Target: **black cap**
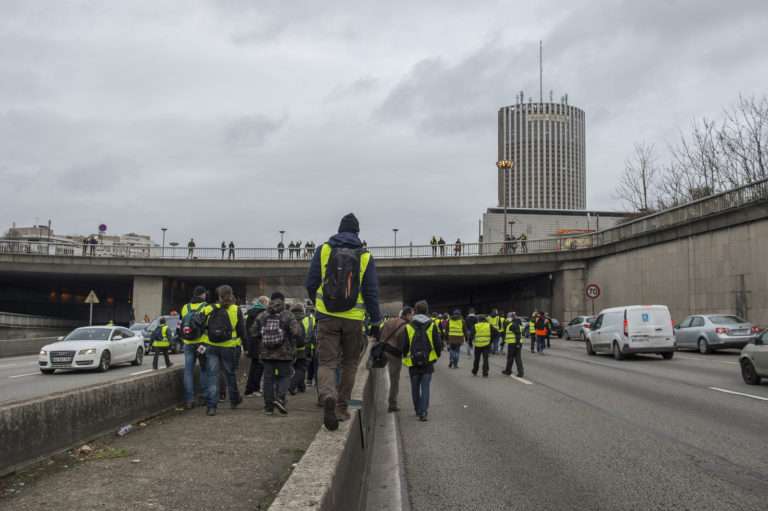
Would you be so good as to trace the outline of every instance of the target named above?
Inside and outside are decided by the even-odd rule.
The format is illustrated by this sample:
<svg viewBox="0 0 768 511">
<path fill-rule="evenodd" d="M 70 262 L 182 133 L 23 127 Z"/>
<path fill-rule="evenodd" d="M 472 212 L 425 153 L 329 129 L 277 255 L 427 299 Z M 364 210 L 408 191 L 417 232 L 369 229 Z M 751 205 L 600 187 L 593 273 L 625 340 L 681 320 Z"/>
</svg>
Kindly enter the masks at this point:
<svg viewBox="0 0 768 511">
<path fill-rule="evenodd" d="M 271 301 L 278 301 L 276 300 L 284 301 L 285 299 L 285 297 L 283 293 L 279 292 L 273 292 L 270 298 Z"/>
<path fill-rule="evenodd" d="M 193 291 L 193 296 L 198 297 L 202 296 L 203 294 L 207 293 L 207 291 L 205 287 L 201 286 L 196 286 Z"/>
<path fill-rule="evenodd" d="M 342 218 L 339 226 L 338 233 L 347 232 L 356 234 L 360 232 L 359 224 L 358 220 L 353 213 L 349 213 Z"/>
</svg>

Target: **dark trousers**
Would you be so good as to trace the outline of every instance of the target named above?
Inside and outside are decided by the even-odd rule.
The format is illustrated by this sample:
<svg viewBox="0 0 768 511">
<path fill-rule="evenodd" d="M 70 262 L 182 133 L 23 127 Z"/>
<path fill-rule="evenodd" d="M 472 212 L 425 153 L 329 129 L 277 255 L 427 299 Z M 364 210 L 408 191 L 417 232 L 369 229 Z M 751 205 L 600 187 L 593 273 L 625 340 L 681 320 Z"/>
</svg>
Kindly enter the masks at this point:
<svg viewBox="0 0 768 511">
<path fill-rule="evenodd" d="M 410 374 L 412 394 L 412 399 L 416 415 L 420 417 L 427 415 L 429 405 L 430 393 L 430 388 L 432 373 L 417 372 L 411 367 Z"/>
<path fill-rule="evenodd" d="M 542 335 L 537 335 L 536 338 L 536 345 L 537 343 L 536 350 L 538 352 L 542 352 L 545 350 L 546 344 L 546 336 Z"/>
<path fill-rule="evenodd" d="M 545 336 L 546 342 L 546 347 L 549 348 L 551 347 L 550 335 L 549 333 Z"/>
<path fill-rule="evenodd" d="M 481 355 L 483 359 L 483 364 L 482 368 L 484 376 L 487 376 L 489 372 L 489 354 L 490 346 L 479 347 L 475 346 L 474 351 L 474 359 L 472 373 L 477 375 L 479 366 Z"/>
<path fill-rule="evenodd" d="M 307 380 L 307 383 L 311 384 L 316 381 L 317 369 L 318 366 L 317 353 L 313 351 L 313 354 L 307 365 L 307 372 L 306 376 Z"/>
<path fill-rule="evenodd" d="M 153 347 L 154 352 L 153 365 L 153 369 L 158 369 L 158 360 L 161 352 L 164 358 L 166 367 L 170 367 L 172 365 L 170 360 L 169 353 L 169 347 L 160 347 L 162 348 Z"/>
<path fill-rule="evenodd" d="M 234 348 L 213 346 L 208 346 L 206 352 L 208 392 L 207 405 L 210 408 L 216 408 L 220 399 L 219 390 L 220 383 L 219 378 L 220 369 L 222 370 L 229 397 L 230 403 L 236 403 L 240 401 L 239 391 L 237 387 L 237 382 L 236 373 L 239 361 L 240 351 L 238 348 Z"/>
<path fill-rule="evenodd" d="M 516 364 L 517 370 L 517 377 L 524 377 L 524 371 L 522 361 L 522 346 L 518 343 L 513 344 L 509 344 L 507 347 L 507 358 L 505 372 L 511 374 L 513 365 Z"/>
<path fill-rule="evenodd" d="M 332 317 L 323 317 L 318 319 L 318 326 L 317 349 L 319 362 L 318 373 L 318 383 L 319 393 L 322 401 L 330 397 L 336 400 L 337 406 L 346 407 L 356 378 L 357 368 L 364 341 L 362 329 L 363 321 Z M 337 371 L 341 368 L 341 382 L 337 382 Z"/>
<path fill-rule="evenodd" d="M 305 383 L 306 374 L 307 360 L 302 358 L 297 358 L 293 364 L 294 373 L 289 386 L 289 391 L 296 391 L 305 392 L 306 388 L 306 381 Z"/>
<path fill-rule="evenodd" d="M 266 410 L 273 410 L 275 399 L 280 399 L 284 404 L 286 401 L 286 396 L 292 372 L 291 361 L 273 360 L 263 360 L 264 372 L 264 385 L 263 390 L 265 406 Z"/>
<path fill-rule="evenodd" d="M 257 357 L 253 357 L 251 361 L 245 391 L 246 395 L 261 391 L 261 382 L 264 370 L 263 362 Z"/>
</svg>

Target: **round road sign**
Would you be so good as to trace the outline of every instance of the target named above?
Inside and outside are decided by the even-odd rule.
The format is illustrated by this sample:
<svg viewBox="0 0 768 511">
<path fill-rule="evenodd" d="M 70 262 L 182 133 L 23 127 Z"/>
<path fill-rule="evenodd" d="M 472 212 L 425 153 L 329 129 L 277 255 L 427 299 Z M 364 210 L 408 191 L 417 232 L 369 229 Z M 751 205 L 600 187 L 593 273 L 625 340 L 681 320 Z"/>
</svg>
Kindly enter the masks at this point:
<svg viewBox="0 0 768 511">
<path fill-rule="evenodd" d="M 586 288 L 585 292 L 587 297 L 593 300 L 598 298 L 600 296 L 601 292 L 600 288 L 598 285 L 594 284 L 589 284 Z"/>
</svg>

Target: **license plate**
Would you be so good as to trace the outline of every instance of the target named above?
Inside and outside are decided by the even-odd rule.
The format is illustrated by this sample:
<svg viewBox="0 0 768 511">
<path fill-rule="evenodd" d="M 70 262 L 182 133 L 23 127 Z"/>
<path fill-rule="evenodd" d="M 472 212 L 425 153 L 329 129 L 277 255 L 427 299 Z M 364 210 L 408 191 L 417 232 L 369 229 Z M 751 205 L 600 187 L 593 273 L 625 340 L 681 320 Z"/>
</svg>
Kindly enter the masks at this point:
<svg viewBox="0 0 768 511">
<path fill-rule="evenodd" d="M 67 363 L 71 361 L 71 359 L 67 357 L 53 357 L 52 360 L 54 362 L 62 362 Z"/>
</svg>

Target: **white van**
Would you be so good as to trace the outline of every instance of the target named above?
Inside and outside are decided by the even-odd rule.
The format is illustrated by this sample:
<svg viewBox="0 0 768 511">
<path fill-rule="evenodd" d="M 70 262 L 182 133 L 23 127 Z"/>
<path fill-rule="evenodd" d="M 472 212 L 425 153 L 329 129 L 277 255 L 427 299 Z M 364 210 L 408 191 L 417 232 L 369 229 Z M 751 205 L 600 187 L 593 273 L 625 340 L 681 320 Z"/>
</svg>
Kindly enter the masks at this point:
<svg viewBox="0 0 768 511">
<path fill-rule="evenodd" d="M 675 339 L 671 317 L 669 310 L 665 305 L 638 305 L 611 308 L 601 311 L 587 335 L 586 350 L 589 355 L 593 355 L 597 353 L 611 353 L 616 360 L 622 360 L 627 355 L 638 353 L 657 353 L 667 360 L 673 358 L 675 347 Z"/>
</svg>

